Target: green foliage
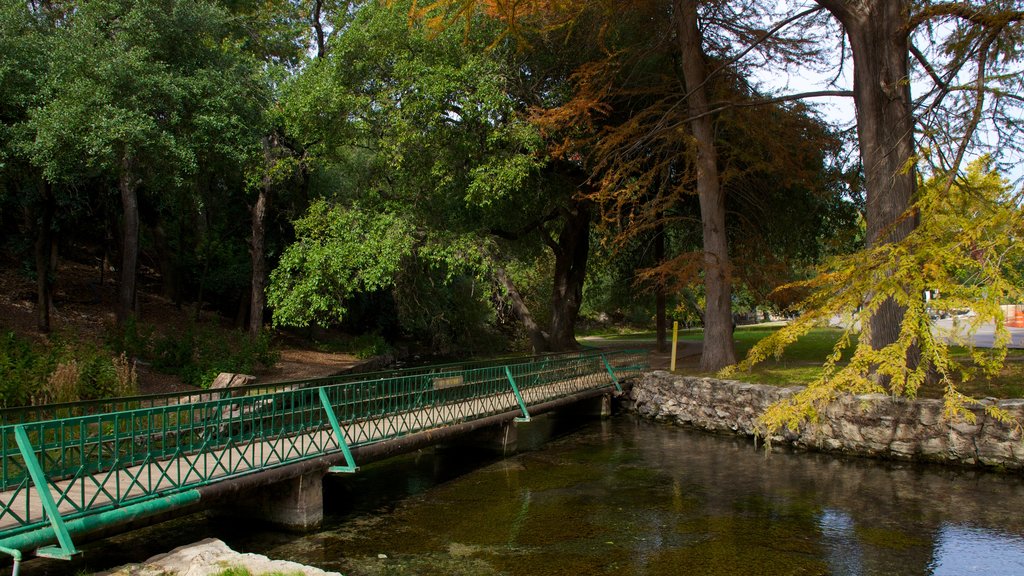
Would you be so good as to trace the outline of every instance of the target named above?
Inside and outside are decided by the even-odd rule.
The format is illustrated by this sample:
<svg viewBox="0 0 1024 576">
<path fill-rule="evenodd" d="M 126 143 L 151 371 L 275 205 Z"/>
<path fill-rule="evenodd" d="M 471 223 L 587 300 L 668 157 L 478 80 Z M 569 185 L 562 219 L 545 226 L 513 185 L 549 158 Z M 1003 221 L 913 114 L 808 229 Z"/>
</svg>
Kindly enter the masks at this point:
<svg viewBox="0 0 1024 576">
<path fill-rule="evenodd" d="M 26 340 L 20 338 L 11 331 L 0 337 L 0 407 L 8 407 L 28 405 L 35 391 L 41 389 L 43 383 L 53 368 L 53 359 Z"/>
<path fill-rule="evenodd" d="M 215 4 L 201 0 L 102 0 L 77 7 L 68 26 L 56 34 L 50 71 L 44 90 L 48 103 L 33 113 L 31 124 L 36 136 L 29 145 L 29 152 L 50 181 L 67 180 L 101 170 L 117 174 L 129 169 L 173 185 L 197 169 L 197 162 L 211 154 L 243 158 L 258 151 L 258 139 L 251 131 L 259 129 L 260 91 L 255 64 L 235 49 L 229 37 L 228 14 Z"/>
<path fill-rule="evenodd" d="M 124 396 L 136 393 L 134 366 L 124 358 L 115 357 L 107 350 L 86 341 L 71 340 L 60 336 L 54 338 L 49 346 L 34 344 L 10 332 L 0 338 L 0 407 L 8 407 Z"/>
<path fill-rule="evenodd" d="M 794 429 L 841 393 L 887 393 L 914 397 L 922 386 L 933 380 L 945 390 L 945 413 L 948 418 L 974 419 L 967 407 L 978 402 L 960 392 L 959 383 L 998 372 L 1005 357 L 1009 338 L 1000 304 L 1019 301 L 1024 257 L 1020 236 L 1024 229 L 1019 199 L 999 175 L 990 170 L 987 158 L 973 162 L 964 178 L 957 179 L 947 192 L 948 175 L 937 175 L 923 184 L 914 209 L 919 216 L 919 225 L 906 239 L 831 260 L 817 277 L 799 284 L 811 293 L 801 304 L 802 316 L 756 345 L 738 370 L 782 353 L 783 349 L 818 325 L 839 317 L 846 327 L 825 363 L 822 376 L 793 398 L 770 408 L 760 421 L 770 435 L 783 427 Z M 969 341 L 960 343 L 967 348 L 969 363 L 955 357 L 945 339 L 933 331 L 932 312 L 952 313 L 960 309 L 976 313 L 964 322 L 965 334 L 972 334 L 983 322 L 996 324 L 995 348 L 975 349 Z M 877 311 L 890 299 L 905 310 L 896 342 L 875 348 L 865 334 L 869 335 Z M 923 297 L 924 290 L 937 290 L 940 296 L 928 305 Z M 1006 414 L 991 405 L 985 409 L 994 418 L 1007 419 Z"/>
<path fill-rule="evenodd" d="M 341 321 L 347 312 L 345 300 L 357 292 L 369 292 L 390 286 L 402 259 L 411 253 L 413 242 L 411 226 L 395 214 L 367 212 L 356 207 L 348 208 L 321 200 L 312 204 L 303 218 L 295 222 L 297 240 L 284 251 L 277 267 L 271 274 L 267 293 L 268 303 L 274 310 L 274 325 L 303 327 L 313 323 L 324 325 Z"/>
<path fill-rule="evenodd" d="M 378 333 L 370 333 L 353 337 L 348 346 L 352 354 L 358 358 L 365 359 L 383 355 L 389 353 L 392 349 L 385 339 Z"/>
<path fill-rule="evenodd" d="M 473 273 L 479 269 L 470 261 L 474 258 L 466 254 L 461 264 L 456 255 L 444 256 L 435 253 L 408 261 L 396 280 L 395 297 L 400 325 L 404 332 L 420 342 L 429 346 L 434 353 L 443 355 L 455 353 L 463 354 L 495 350 L 506 345 L 496 333 L 494 327 L 496 323 L 495 313 L 491 304 L 493 296 L 492 285 Z M 453 248 L 457 243 L 448 246 Z"/>
<path fill-rule="evenodd" d="M 180 376 L 185 383 L 202 388 L 208 387 L 220 372 L 251 373 L 261 366 L 273 366 L 279 358 L 279 353 L 272 346 L 269 332 L 263 332 L 254 339 L 240 332 L 230 332 L 228 336 L 221 330 L 191 324 L 183 330 L 171 331 L 151 339 L 145 346 L 140 357 L 146 358 L 157 371 Z M 152 333 L 152 329 L 144 329 L 145 332 Z"/>
<path fill-rule="evenodd" d="M 287 126 L 309 151 L 319 191 L 330 200 L 314 205 L 296 225 L 297 243 L 286 249 L 271 279 L 268 297 L 277 325 L 336 324 L 348 314 L 346 300 L 356 293 L 382 288 L 392 290 L 402 330 L 444 351 L 456 345 L 490 342 L 494 324 L 493 291 L 488 254 L 498 254 L 500 260 L 535 257 L 535 251 L 495 244 L 492 229 L 519 230 L 552 208 L 550 190 L 538 185 L 538 174 L 544 163 L 540 133 L 527 122 L 510 90 L 512 86 L 511 49 L 495 45 L 487 23 L 468 31 L 432 31 L 408 22 L 409 2 L 391 9 L 380 3 L 366 3 L 353 10 L 353 23 L 335 35 L 327 57 L 313 62 L 284 86 L 282 99 Z M 373 213 L 397 231 L 384 239 L 365 223 Z M 539 247 L 539 234 L 529 239 Z"/>
</svg>

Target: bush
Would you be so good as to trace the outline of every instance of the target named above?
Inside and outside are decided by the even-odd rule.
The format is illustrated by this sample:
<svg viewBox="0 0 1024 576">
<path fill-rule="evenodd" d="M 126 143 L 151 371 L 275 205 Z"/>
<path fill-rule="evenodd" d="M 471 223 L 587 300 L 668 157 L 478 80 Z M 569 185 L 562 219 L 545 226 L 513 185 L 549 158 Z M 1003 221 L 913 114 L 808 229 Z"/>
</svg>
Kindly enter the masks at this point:
<svg viewBox="0 0 1024 576">
<path fill-rule="evenodd" d="M 11 331 L 0 337 L 0 407 L 23 406 L 29 404 L 47 379 L 53 368 L 52 360 L 41 347 L 32 345 L 29 341 L 20 338 Z"/>
<path fill-rule="evenodd" d="M 376 333 L 370 333 L 354 337 L 349 344 L 350 353 L 358 358 L 363 359 L 384 355 L 391 352 L 392 348 L 380 334 Z"/>
<path fill-rule="evenodd" d="M 279 358 L 279 353 L 271 347 L 270 333 L 264 332 L 254 339 L 241 332 L 227 332 L 191 324 L 185 331 L 172 332 L 154 339 L 151 350 L 146 355 L 155 370 L 180 376 L 185 383 L 202 388 L 208 387 L 220 372 L 239 373 L 250 373 L 260 366 L 273 366 Z"/>
<path fill-rule="evenodd" d="M 0 407 L 11 407 L 38 404 L 57 403 L 131 395 L 137 393 L 137 378 L 134 365 L 126 356 L 112 357 L 109 351 L 91 344 L 55 338 L 51 346 L 35 345 L 9 332 L 0 339 Z"/>
</svg>

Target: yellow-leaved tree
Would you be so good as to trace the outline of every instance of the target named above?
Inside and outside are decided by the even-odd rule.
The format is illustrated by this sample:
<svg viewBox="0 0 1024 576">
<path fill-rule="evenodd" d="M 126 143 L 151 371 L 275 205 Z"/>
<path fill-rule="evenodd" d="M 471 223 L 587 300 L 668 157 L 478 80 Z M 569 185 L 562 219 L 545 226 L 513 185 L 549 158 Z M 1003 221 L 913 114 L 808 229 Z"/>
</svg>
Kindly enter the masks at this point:
<svg viewBox="0 0 1024 576">
<path fill-rule="evenodd" d="M 972 162 L 965 174 L 952 180 L 948 174 L 937 174 L 919 184 L 919 197 L 905 217 L 917 219 L 917 226 L 903 239 L 830 260 L 815 278 L 779 288 L 800 288 L 810 295 L 797 306 L 802 313 L 798 319 L 757 344 L 743 362 L 725 372 L 738 373 L 769 357 L 781 355 L 783 349 L 816 326 L 838 322 L 845 327 L 819 378 L 799 393 L 770 407 L 759 421 L 768 437 L 786 428 L 796 430 L 804 421 L 813 421 L 821 408 L 841 394 L 885 393 L 913 397 L 926 381 L 939 382 L 944 390 L 946 418 L 975 420 L 968 407 L 979 402 L 961 392 L 958 385 L 971 379 L 995 374 L 1002 366 L 1010 338 L 1001 304 L 1021 302 L 1021 276 L 1024 271 L 1024 213 L 1021 209 L 1022 191 L 1014 192 L 985 157 Z M 905 310 L 896 341 L 876 349 L 863 334 L 871 334 L 870 323 L 879 307 L 890 298 Z M 971 336 L 984 324 L 995 325 L 995 342 L 992 348 L 974 347 Z M 937 329 L 932 318 L 964 312 L 958 333 L 945 333 Z M 985 405 L 986 413 L 1005 422 L 1009 416 L 994 405 Z M 950 344 L 966 347 L 967 354 L 955 354 Z M 926 300 L 925 291 L 938 297 Z"/>
</svg>

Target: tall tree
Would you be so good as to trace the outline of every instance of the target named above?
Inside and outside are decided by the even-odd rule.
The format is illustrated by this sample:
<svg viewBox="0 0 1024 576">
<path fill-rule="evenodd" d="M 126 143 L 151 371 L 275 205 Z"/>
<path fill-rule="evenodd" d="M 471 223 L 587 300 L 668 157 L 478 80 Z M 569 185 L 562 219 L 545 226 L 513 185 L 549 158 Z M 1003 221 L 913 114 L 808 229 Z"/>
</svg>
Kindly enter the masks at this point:
<svg viewBox="0 0 1024 576">
<path fill-rule="evenodd" d="M 1016 244 L 1020 223 L 1019 201 L 990 169 L 974 163 L 964 174 L 963 160 L 986 150 L 988 141 L 998 143 L 994 154 L 1019 155 L 1021 85 L 1024 6 L 1021 2 L 855 2 L 816 0 L 841 22 L 853 56 L 858 138 L 866 177 L 868 241 L 867 251 L 831 262 L 818 277 L 802 285 L 809 290 L 801 319 L 752 351 L 750 362 L 759 360 L 806 332 L 815 320 L 840 314 L 851 326 L 826 364 L 825 375 L 791 400 L 774 407 L 764 418 L 768 430 L 795 426 L 841 392 L 886 392 L 913 396 L 926 379 L 939 379 L 945 387 L 947 416 L 974 419 L 964 408 L 975 401 L 958 392 L 959 381 L 971 378 L 973 370 L 951 355 L 947 344 L 935 336 L 927 307 L 972 309 L 971 330 L 984 321 L 996 324 L 996 349 L 991 351 L 972 350 L 972 361 L 989 374 L 1001 365 L 1009 337 L 999 302 L 1017 299 Z M 924 187 L 918 187 L 914 171 L 922 166 L 932 174 Z M 852 345 L 850 332 L 862 325 L 869 336 Z M 937 290 L 944 296 L 929 304 L 921 297 L 925 290 Z M 838 363 L 847 348 L 854 348 L 847 365 Z M 988 406 L 994 417 L 1005 418 L 1006 414 Z M 926 148 L 915 143 L 915 134 L 928 143 Z M 951 218 L 955 213 L 970 220 Z"/>
<path fill-rule="evenodd" d="M 229 32 L 227 15 L 219 6 L 199 0 L 103 0 L 83 5 L 73 12 L 55 39 L 53 62 L 45 87 L 48 103 L 34 112 L 30 123 L 35 135 L 31 156 L 49 181 L 69 181 L 95 170 L 113 175 L 121 204 L 121 256 L 117 319 L 122 323 L 134 314 L 140 229 L 139 190 L 158 194 L 161 188 L 174 188 L 195 171 L 204 151 L 219 150 L 236 155 L 252 149 L 244 112 L 252 108 L 253 96 L 259 93 L 254 64 L 235 49 Z"/>
<path fill-rule="evenodd" d="M 703 266 L 706 306 L 704 317 L 704 345 L 700 364 L 703 370 L 716 370 L 735 363 L 736 357 L 732 339 L 732 309 L 731 274 L 725 222 L 725 196 L 718 171 L 718 160 L 713 120 L 710 114 L 710 104 L 705 88 L 709 76 L 703 36 L 698 23 L 698 0 L 675 0 L 673 5 L 680 46 L 682 74 L 687 93 L 686 103 L 690 119 L 690 129 L 696 143 L 696 190 L 700 203 L 703 234 Z"/>
<path fill-rule="evenodd" d="M 735 6 L 722 2 L 701 2 L 684 0 L 632 2 L 625 13 L 619 3 L 568 2 L 553 6 L 547 2 L 459 1 L 433 3 L 426 11 L 441 5 L 455 8 L 452 13 L 463 17 L 480 8 L 505 20 L 509 31 L 529 46 L 539 35 L 565 38 L 564 43 L 589 43 L 600 48 L 589 61 L 580 62 L 573 75 L 573 93 L 567 102 L 549 103 L 535 118 L 546 131 L 559 133 L 564 140 L 559 152 L 569 157 L 586 158 L 598 205 L 635 230 L 656 225 L 651 215 L 662 214 L 682 193 L 695 193 L 699 199 L 703 240 L 700 259 L 705 295 L 705 338 L 701 366 L 713 371 L 735 362 L 731 328 L 733 266 L 730 262 L 726 217 L 727 185 L 718 148 L 722 145 L 719 123 L 722 112 L 738 102 L 742 107 L 757 99 L 748 86 L 730 86 L 738 78 L 736 60 L 748 51 L 790 60 L 811 50 L 789 36 L 768 34 L 757 19 L 745 18 L 743 12 L 765 12 L 756 2 Z M 751 47 L 743 44 L 754 37 L 761 39 Z M 738 41 L 743 51 L 732 48 Z"/>
<path fill-rule="evenodd" d="M 849 2 L 842 0 L 819 0 L 842 24 L 848 38 L 853 60 L 853 90 L 856 109 L 859 147 L 865 176 L 867 239 L 868 247 L 901 240 L 913 229 L 914 220 L 908 212 L 914 197 L 917 178 L 914 163 L 914 118 L 910 82 L 909 51 L 910 41 L 905 19 L 911 8 L 910 0 L 873 0 L 866 2 Z M 871 321 L 870 341 L 875 348 L 880 349 L 894 342 L 898 337 L 904 309 L 890 299 L 880 306 Z"/>
<path fill-rule="evenodd" d="M 576 347 L 575 330 L 589 250 L 591 208 L 579 195 L 587 177 L 576 162 L 546 163 L 537 131 L 524 121 L 525 99 L 538 97 L 533 91 L 519 89 L 549 80 L 541 67 L 504 46 L 493 46 L 493 26 L 476 28 L 468 38 L 458 29 L 435 34 L 428 30 L 408 27 L 407 11 L 389 11 L 371 3 L 360 8 L 354 24 L 335 37 L 327 58 L 313 63 L 288 89 L 294 134 L 302 134 L 304 147 L 325 162 L 325 171 L 338 170 L 353 160 L 363 164 L 357 185 L 349 184 L 332 194 L 336 202 L 351 203 L 357 198 L 364 209 L 398 214 L 417 229 L 416 255 L 440 258 L 450 280 L 456 270 L 476 276 L 492 276 L 502 297 L 521 321 L 536 351 Z M 549 249 L 553 277 L 546 311 L 537 313 L 515 274 L 517 258 L 533 258 L 543 248 Z"/>
<path fill-rule="evenodd" d="M 6 1 L 0 7 L 0 205 L 14 206 L 20 203 L 27 222 L 25 228 L 33 233 L 33 254 L 37 299 L 37 329 L 44 333 L 50 331 L 50 311 L 52 303 L 53 264 L 55 216 L 57 201 L 52 187 L 28 161 L 24 152 L 33 135 L 25 126 L 30 110 L 42 103 L 43 94 L 41 88 L 48 64 L 46 43 L 50 40 L 52 30 L 43 14 L 33 13 L 25 2 Z"/>
</svg>

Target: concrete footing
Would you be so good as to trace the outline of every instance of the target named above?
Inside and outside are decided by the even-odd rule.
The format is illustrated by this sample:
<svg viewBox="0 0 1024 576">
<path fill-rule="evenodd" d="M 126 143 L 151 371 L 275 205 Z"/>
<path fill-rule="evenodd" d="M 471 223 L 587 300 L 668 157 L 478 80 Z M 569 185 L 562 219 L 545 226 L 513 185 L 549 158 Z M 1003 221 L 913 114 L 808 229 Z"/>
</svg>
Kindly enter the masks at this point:
<svg viewBox="0 0 1024 576">
<path fill-rule="evenodd" d="M 318 529 L 323 521 L 323 471 L 314 471 L 298 477 L 273 484 L 239 496 L 239 500 L 223 506 L 224 512 L 230 516 L 256 520 L 290 530 L 302 532 Z"/>
</svg>

